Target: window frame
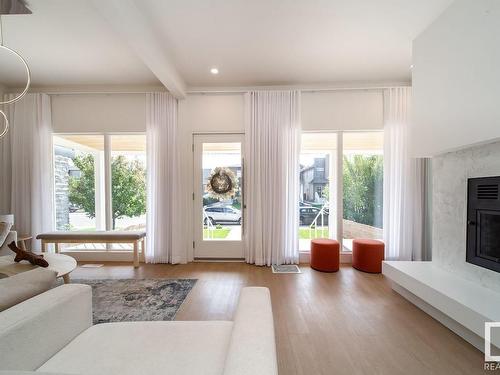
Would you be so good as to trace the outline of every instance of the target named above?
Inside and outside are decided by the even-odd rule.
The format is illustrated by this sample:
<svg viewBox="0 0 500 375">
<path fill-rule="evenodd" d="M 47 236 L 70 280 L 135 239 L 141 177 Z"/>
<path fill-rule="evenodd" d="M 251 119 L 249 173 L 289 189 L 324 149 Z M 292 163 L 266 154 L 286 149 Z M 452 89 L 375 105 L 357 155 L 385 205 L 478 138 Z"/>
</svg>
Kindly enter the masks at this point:
<svg viewBox="0 0 500 375">
<path fill-rule="evenodd" d="M 80 135 L 85 136 L 102 136 L 104 144 L 104 169 L 102 175 L 103 181 L 104 179 L 104 228 L 96 222 L 96 230 L 101 230 L 112 231 L 112 170 L 112 155 L 111 157 L 112 149 L 112 144 L 111 140 L 113 135 L 114 136 L 139 135 L 146 136 L 146 131 L 138 132 L 52 132 L 52 150 L 54 150 L 54 145 L 53 141 L 54 137 L 59 137 Z M 53 172 L 53 187 L 55 185 L 55 176 Z M 55 170 L 55 161 L 53 163 L 53 171 Z M 56 214 L 56 210 L 54 210 L 54 221 Z M 97 197 L 97 185 L 95 188 Z M 145 152 L 147 156 L 147 145 Z M 96 212 L 98 209 L 96 201 Z M 99 210 L 103 209 L 100 205 Z M 55 193 L 53 198 L 55 200 Z"/>
<path fill-rule="evenodd" d="M 343 201 L 344 197 L 343 190 L 343 167 L 344 145 L 344 134 L 349 133 L 384 133 L 384 129 L 358 129 L 354 130 L 302 130 L 300 134 L 313 134 L 317 133 L 322 134 L 326 133 L 331 134 L 336 134 L 336 178 L 335 183 L 336 187 L 335 192 L 335 207 L 336 217 L 330 217 L 329 220 L 336 220 L 336 229 L 335 231 L 337 240 L 341 246 L 341 251 L 339 252 L 343 255 L 352 255 L 352 252 L 346 250 L 343 244 L 343 234 L 344 230 L 343 225 L 343 218 L 344 214 L 343 209 Z M 302 253 L 308 253 L 311 251 L 300 249 L 298 250 Z M 299 207 L 300 211 L 303 208 Z M 330 210 L 330 216 L 332 213 Z"/>
</svg>

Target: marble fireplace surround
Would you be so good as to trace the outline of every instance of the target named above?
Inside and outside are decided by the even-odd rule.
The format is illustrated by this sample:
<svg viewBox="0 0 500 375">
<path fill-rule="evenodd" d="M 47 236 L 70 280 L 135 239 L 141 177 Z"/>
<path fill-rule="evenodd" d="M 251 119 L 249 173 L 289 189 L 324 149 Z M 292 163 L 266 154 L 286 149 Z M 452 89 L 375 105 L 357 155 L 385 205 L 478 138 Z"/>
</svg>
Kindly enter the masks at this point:
<svg viewBox="0 0 500 375">
<path fill-rule="evenodd" d="M 432 247 L 432 261 L 435 265 L 473 282 L 500 293 L 500 273 L 477 266 L 466 262 L 466 230 L 467 208 L 467 179 L 477 177 L 500 176 L 500 141 L 494 142 L 436 156 L 432 160 L 433 179 L 432 184 L 432 220 L 433 224 Z"/>
<path fill-rule="evenodd" d="M 490 143 L 436 156 L 432 160 L 432 262 L 385 261 L 382 268 L 383 274 L 393 283 L 391 288 L 480 350 L 486 353 L 487 347 L 485 339 L 485 322 L 500 322 L 500 273 L 465 262 L 466 259 L 467 178 L 500 176 L 500 141 Z M 500 349 L 500 335 L 492 336 L 491 345 Z"/>
</svg>

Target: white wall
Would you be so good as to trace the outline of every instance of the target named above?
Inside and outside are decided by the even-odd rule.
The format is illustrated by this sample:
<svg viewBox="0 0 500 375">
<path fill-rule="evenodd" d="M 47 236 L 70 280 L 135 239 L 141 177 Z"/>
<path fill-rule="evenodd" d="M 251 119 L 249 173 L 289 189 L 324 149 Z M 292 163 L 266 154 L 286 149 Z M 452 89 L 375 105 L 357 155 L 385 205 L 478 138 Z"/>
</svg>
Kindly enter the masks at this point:
<svg viewBox="0 0 500 375">
<path fill-rule="evenodd" d="M 245 103 L 243 94 L 192 94 L 180 102 L 179 113 L 179 122 L 181 133 L 182 175 L 183 186 L 186 186 L 186 194 L 183 198 L 185 207 L 192 207 L 190 199 L 193 183 L 193 155 L 191 151 L 191 145 L 193 133 L 213 132 L 223 132 L 244 133 L 244 127 Z M 357 90 L 349 91 L 302 93 L 302 129 L 307 130 L 358 130 L 379 129 L 383 128 L 383 107 L 381 91 L 370 91 Z M 185 238 L 192 238 L 193 229 L 193 213 L 191 208 L 185 211 L 187 212 Z M 188 258 L 192 258 L 192 248 L 188 246 Z"/>
<path fill-rule="evenodd" d="M 192 257 L 193 216 L 191 195 L 193 187 L 193 155 L 191 149 L 193 133 L 221 132 L 244 133 L 244 94 L 235 94 L 191 94 L 179 103 L 179 119 L 181 163 L 181 178 L 185 193 L 180 199 L 186 208 L 184 212 L 185 232 L 188 260 Z M 145 131 L 145 94 L 74 94 L 72 95 L 53 95 L 52 100 L 52 112 L 54 132 L 129 132 Z M 332 92 L 310 92 L 302 94 L 302 125 L 304 130 L 358 130 L 381 129 L 383 125 L 382 118 L 383 114 L 382 93 L 376 90 L 345 90 Z"/>
<path fill-rule="evenodd" d="M 52 112 L 54 132 L 129 132 L 145 131 L 145 94 L 58 94 L 52 96 Z M 302 94 L 302 126 L 304 130 L 370 130 L 383 128 L 383 99 L 381 90 L 343 90 L 328 92 L 306 92 Z M 240 93 L 233 94 L 192 94 L 180 103 L 179 120 L 181 129 L 190 133 L 215 132 L 244 132 L 244 95 Z"/>
<path fill-rule="evenodd" d="M 456 0 L 439 18 L 413 41 L 413 70 L 412 74 L 413 100 L 412 152 L 416 156 L 430 156 L 500 137 L 500 0 Z"/>
<path fill-rule="evenodd" d="M 244 96 L 241 94 L 194 94 L 187 96 L 186 100 L 181 101 L 179 119 L 181 128 L 191 133 L 202 132 L 244 132 Z"/>
</svg>

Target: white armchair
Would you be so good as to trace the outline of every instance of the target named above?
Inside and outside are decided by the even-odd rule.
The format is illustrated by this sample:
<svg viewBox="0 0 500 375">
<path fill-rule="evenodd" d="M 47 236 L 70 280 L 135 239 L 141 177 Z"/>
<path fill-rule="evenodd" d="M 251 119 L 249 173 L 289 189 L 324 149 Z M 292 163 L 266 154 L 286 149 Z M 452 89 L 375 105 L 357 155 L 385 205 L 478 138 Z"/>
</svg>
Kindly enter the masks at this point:
<svg viewBox="0 0 500 375">
<path fill-rule="evenodd" d="M 17 243 L 17 232 L 15 231 L 10 231 L 6 238 L 4 243 L 0 248 L 0 256 L 8 255 L 13 254 L 11 250 L 9 249 L 7 245 L 13 241 Z"/>
</svg>

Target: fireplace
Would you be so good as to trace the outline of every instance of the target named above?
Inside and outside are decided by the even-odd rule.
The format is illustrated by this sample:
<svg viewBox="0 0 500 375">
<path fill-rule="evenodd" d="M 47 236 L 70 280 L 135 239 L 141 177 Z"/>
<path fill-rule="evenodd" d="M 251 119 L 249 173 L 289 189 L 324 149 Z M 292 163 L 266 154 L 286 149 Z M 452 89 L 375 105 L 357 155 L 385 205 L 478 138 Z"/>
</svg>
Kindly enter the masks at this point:
<svg viewBox="0 0 500 375">
<path fill-rule="evenodd" d="M 483 178 L 472 178 L 468 180 L 468 198 L 467 221 L 467 244 L 466 261 L 473 264 L 498 272 L 500 272 L 500 177 L 485 177 Z"/>
</svg>

